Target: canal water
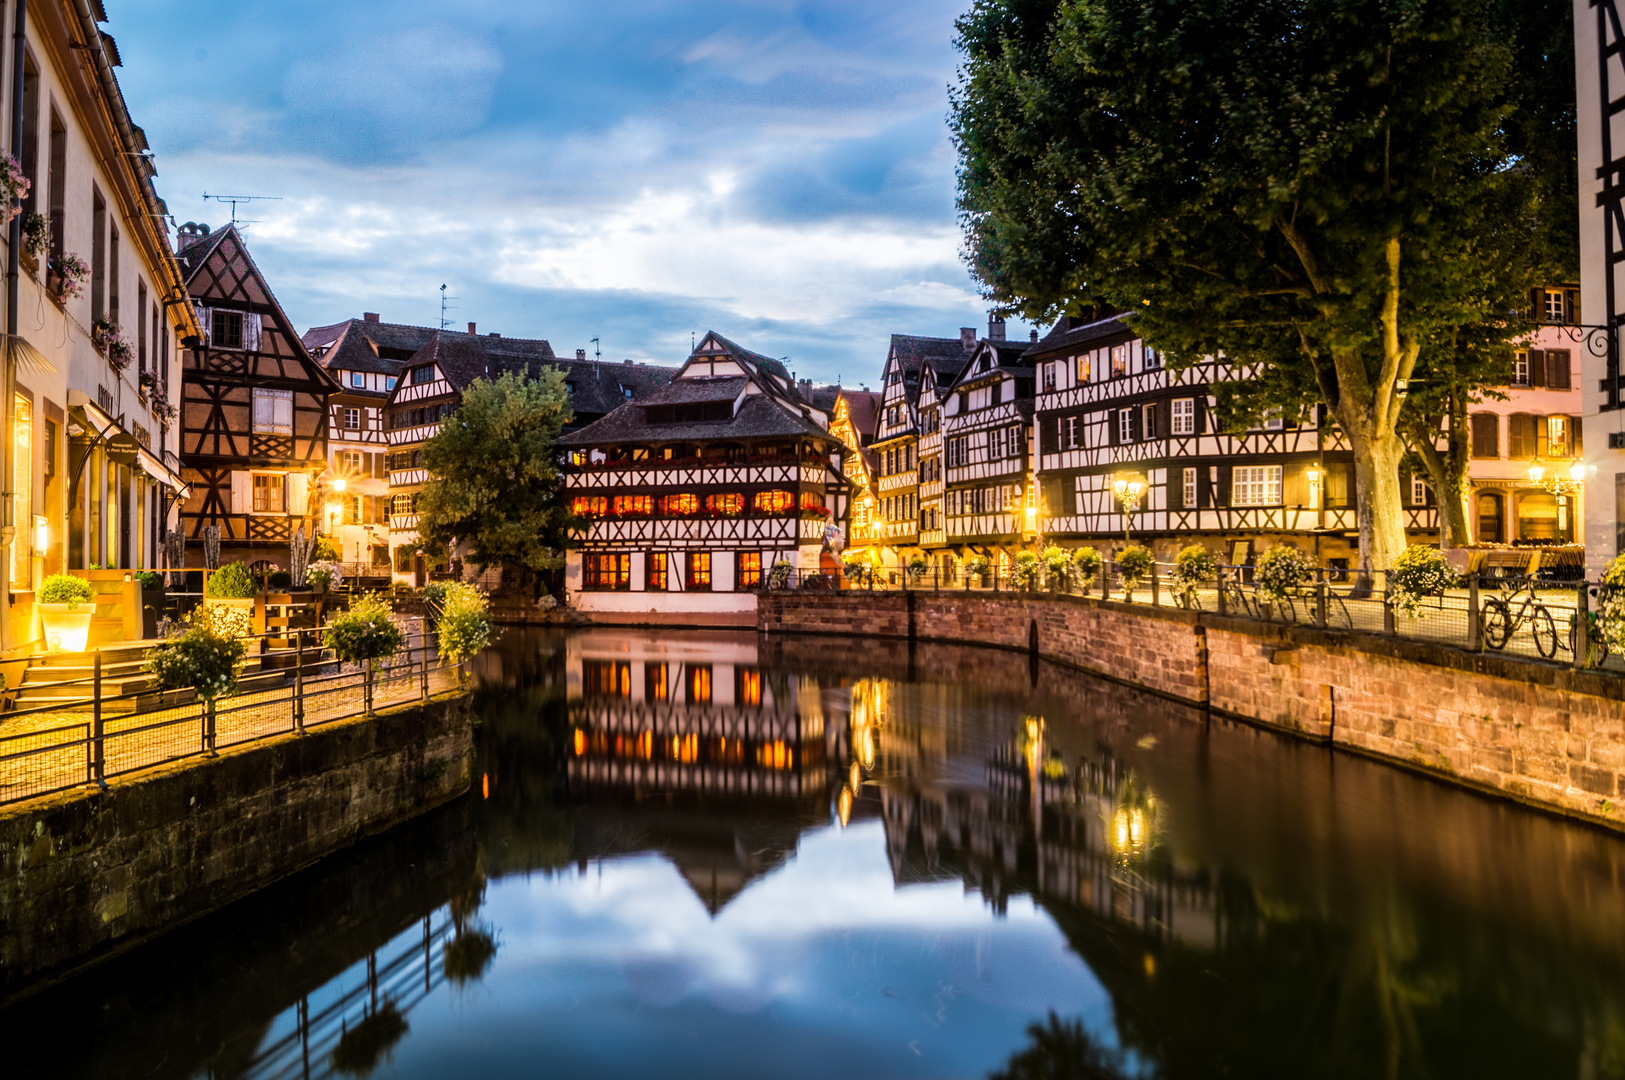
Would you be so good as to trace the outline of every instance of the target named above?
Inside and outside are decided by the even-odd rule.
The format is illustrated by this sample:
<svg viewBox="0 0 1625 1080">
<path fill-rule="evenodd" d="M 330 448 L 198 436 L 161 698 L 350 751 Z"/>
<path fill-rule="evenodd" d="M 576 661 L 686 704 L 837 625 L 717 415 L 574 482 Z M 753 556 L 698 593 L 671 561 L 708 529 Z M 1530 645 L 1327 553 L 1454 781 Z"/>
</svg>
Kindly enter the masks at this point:
<svg viewBox="0 0 1625 1080">
<path fill-rule="evenodd" d="M 468 797 L 0 1013 L 5 1077 L 806 1077 L 1625 1077 L 1625 840 L 1251 728 L 1010 653 L 968 647 L 730 634 L 512 631 L 479 662 L 479 757 Z"/>
</svg>

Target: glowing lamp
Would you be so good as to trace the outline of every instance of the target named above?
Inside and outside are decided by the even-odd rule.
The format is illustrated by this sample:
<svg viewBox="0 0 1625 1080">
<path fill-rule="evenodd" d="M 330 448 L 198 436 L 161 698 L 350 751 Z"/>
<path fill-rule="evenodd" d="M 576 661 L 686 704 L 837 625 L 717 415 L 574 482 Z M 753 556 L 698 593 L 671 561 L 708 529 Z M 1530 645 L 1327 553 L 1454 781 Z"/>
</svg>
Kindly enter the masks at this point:
<svg viewBox="0 0 1625 1080">
<path fill-rule="evenodd" d="M 1545 470 L 1544 466 L 1537 463 L 1531 465 L 1528 470 L 1529 477 L 1532 483 L 1539 484 L 1544 476 Z"/>
<path fill-rule="evenodd" d="M 1585 478 L 1586 468 L 1584 462 L 1580 460 L 1576 460 L 1571 466 L 1569 470 L 1569 474 L 1572 481 L 1577 484 L 1582 483 Z"/>
<path fill-rule="evenodd" d="M 49 533 L 48 518 L 36 515 L 34 527 L 34 543 L 36 550 L 42 553 L 49 548 Z"/>
<path fill-rule="evenodd" d="M 334 479 L 332 486 L 334 491 L 339 492 L 343 492 L 346 488 L 347 483 L 344 477 L 341 476 Z"/>
<path fill-rule="evenodd" d="M 1310 466 L 1307 470 L 1307 477 L 1311 485 L 1317 484 L 1320 476 L 1320 472 L 1318 468 L 1314 466 Z"/>
</svg>

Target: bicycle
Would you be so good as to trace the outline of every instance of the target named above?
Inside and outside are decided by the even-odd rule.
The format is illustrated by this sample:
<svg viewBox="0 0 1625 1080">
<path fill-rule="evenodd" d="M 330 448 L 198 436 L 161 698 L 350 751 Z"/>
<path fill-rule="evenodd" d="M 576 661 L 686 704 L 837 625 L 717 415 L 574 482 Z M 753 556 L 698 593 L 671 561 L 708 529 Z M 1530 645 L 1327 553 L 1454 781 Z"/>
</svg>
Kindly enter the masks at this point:
<svg viewBox="0 0 1625 1080">
<path fill-rule="evenodd" d="M 1538 653 L 1542 658 L 1551 659 L 1556 655 L 1559 643 L 1555 620 L 1536 592 L 1532 582 L 1526 582 L 1509 590 L 1503 584 L 1501 595 L 1484 601 L 1480 617 L 1481 629 L 1484 643 L 1497 651 L 1504 649 L 1513 635 L 1528 624 Z M 1572 625 L 1570 631 L 1572 644 L 1575 629 Z"/>
</svg>

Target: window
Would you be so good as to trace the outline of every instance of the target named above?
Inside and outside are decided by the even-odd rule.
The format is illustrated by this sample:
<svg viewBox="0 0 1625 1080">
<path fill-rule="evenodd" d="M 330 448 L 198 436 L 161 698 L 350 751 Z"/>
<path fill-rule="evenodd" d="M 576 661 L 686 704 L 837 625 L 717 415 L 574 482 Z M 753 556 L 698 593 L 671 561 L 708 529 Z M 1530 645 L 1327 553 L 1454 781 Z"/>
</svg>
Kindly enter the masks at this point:
<svg viewBox="0 0 1625 1080">
<path fill-rule="evenodd" d="M 1570 354 L 1568 350 L 1547 350 L 1544 354 L 1545 384 L 1548 389 L 1559 390 L 1567 390 L 1571 388 L 1570 379 Z"/>
<path fill-rule="evenodd" d="M 32 523 L 33 421 L 33 404 L 31 399 L 19 393 L 14 395 L 13 438 L 14 461 L 13 494 L 14 519 L 19 525 L 11 547 L 11 579 L 13 589 L 34 587 L 33 558 L 36 553 L 32 545 L 35 531 L 27 526 Z M 45 450 L 48 455 L 52 448 L 48 443 Z M 45 551 L 38 551 L 37 555 L 44 556 Z"/>
<path fill-rule="evenodd" d="M 1473 458 L 1497 459 L 1500 455 L 1499 444 L 1499 416 L 1493 413 L 1476 413 L 1471 416 L 1471 454 Z"/>
<path fill-rule="evenodd" d="M 668 591 L 668 555 L 663 552 L 649 553 L 646 557 L 646 590 L 651 591 Z"/>
<path fill-rule="evenodd" d="M 1078 447 L 1078 439 L 1077 435 L 1078 419 L 1075 415 L 1060 419 L 1061 440 L 1061 446 L 1066 449 L 1074 449 Z"/>
<path fill-rule="evenodd" d="M 339 454 L 340 472 L 347 477 L 359 476 L 364 474 L 363 455 L 360 451 L 344 451 Z"/>
<path fill-rule="evenodd" d="M 252 428 L 254 433 L 293 435 L 293 396 L 292 391 L 253 389 L 253 417 Z"/>
<path fill-rule="evenodd" d="M 1077 373 L 1077 381 L 1080 383 L 1086 383 L 1091 381 L 1091 357 L 1087 355 L 1075 357 Z"/>
<path fill-rule="evenodd" d="M 660 497 L 659 501 L 661 513 L 665 515 L 685 516 L 697 513 L 699 508 L 699 500 L 697 496 L 691 493 L 680 493 Z"/>
<path fill-rule="evenodd" d="M 619 495 L 614 497 L 612 501 L 612 513 L 617 516 L 651 516 L 653 512 L 653 495 Z"/>
<path fill-rule="evenodd" d="M 1268 410 L 1264 415 L 1263 428 L 1267 431 L 1277 431 L 1284 429 L 1284 421 L 1282 411 L 1278 408 Z"/>
<path fill-rule="evenodd" d="M 606 515 L 608 510 L 608 498 L 604 496 L 578 496 L 572 500 L 571 505 L 572 513 L 588 517 L 602 517 Z"/>
<path fill-rule="evenodd" d="M 350 385 L 355 388 L 365 388 L 365 377 L 363 373 L 357 371 L 350 373 Z"/>
<path fill-rule="evenodd" d="M 1508 419 L 1509 429 L 1509 456 L 1514 459 L 1526 459 L 1536 456 L 1536 418 L 1529 414 L 1512 414 Z"/>
<path fill-rule="evenodd" d="M 736 564 L 737 588 L 741 590 L 759 587 L 762 579 L 762 557 L 760 552 L 739 552 L 736 557 Z"/>
<path fill-rule="evenodd" d="M 416 498 L 415 494 L 395 494 L 391 500 L 391 515 L 407 516 L 415 513 L 415 504 Z"/>
<path fill-rule="evenodd" d="M 744 506 L 744 496 L 739 493 L 718 493 L 706 497 L 705 502 L 706 510 L 714 516 L 722 516 L 726 517 L 737 516 L 743 512 Z"/>
<path fill-rule="evenodd" d="M 1428 501 L 1426 480 L 1418 474 L 1412 474 L 1410 488 L 1410 503 L 1414 506 L 1425 506 Z"/>
<path fill-rule="evenodd" d="M 709 591 L 712 587 L 712 555 L 708 552 L 689 552 L 688 557 L 688 572 L 686 586 L 689 591 Z M 710 700 L 708 694 L 706 700 Z"/>
<path fill-rule="evenodd" d="M 1177 399 L 1171 402 L 1171 435 L 1190 435 L 1195 434 L 1195 399 Z"/>
<path fill-rule="evenodd" d="M 1554 457 L 1570 457 L 1570 418 L 1563 415 L 1553 415 L 1546 417 L 1548 454 Z"/>
<path fill-rule="evenodd" d="M 356 408 L 347 408 L 343 410 L 343 425 L 345 429 L 352 430 L 357 430 L 360 426 L 360 410 Z"/>
<path fill-rule="evenodd" d="M 210 345 L 215 348 L 238 349 L 243 348 L 243 315 L 237 312 L 214 309 L 212 313 L 212 319 Z"/>
<path fill-rule="evenodd" d="M 1530 386 L 1530 374 L 1529 353 L 1520 351 L 1514 354 L 1512 379 L 1511 386 Z"/>
<path fill-rule="evenodd" d="M 1059 364 L 1046 364 L 1044 367 L 1044 387 L 1045 391 L 1053 391 L 1056 386 L 1056 374 Z"/>
<path fill-rule="evenodd" d="M 1565 308 L 1564 293 L 1560 290 L 1543 290 L 1543 311 L 1544 321 L 1548 323 L 1561 324 L 1568 322 Z"/>
<path fill-rule="evenodd" d="M 760 670 L 751 668 L 737 668 L 736 705 L 758 707 L 762 704 L 762 679 Z"/>
<path fill-rule="evenodd" d="M 1145 439 L 1155 439 L 1159 437 L 1157 425 L 1158 416 L 1157 411 L 1157 406 L 1153 404 L 1148 404 L 1142 407 L 1142 434 Z"/>
<path fill-rule="evenodd" d="M 589 552 L 583 555 L 583 587 L 591 589 L 626 590 L 630 588 L 630 554 L 610 554 Z"/>
<path fill-rule="evenodd" d="M 434 365 L 426 365 L 411 369 L 408 373 L 409 382 L 414 385 L 424 384 L 434 380 Z"/>
<path fill-rule="evenodd" d="M 394 377 L 386 377 L 385 382 L 385 387 L 387 391 L 392 391 L 396 388 L 397 379 Z"/>
<path fill-rule="evenodd" d="M 1282 466 L 1243 466 L 1234 468 L 1232 487 L 1232 504 L 1238 506 L 1255 505 L 1260 506 L 1279 505 L 1282 501 Z"/>
<path fill-rule="evenodd" d="M 1111 373 L 1113 377 L 1121 376 L 1127 374 L 1128 356 L 1128 348 L 1125 344 L 1111 348 Z"/>
<path fill-rule="evenodd" d="M 584 660 L 582 668 L 582 693 L 585 698 L 631 698 L 631 666 L 629 662 Z"/>
<path fill-rule="evenodd" d="M 265 474 L 255 473 L 252 478 L 252 508 L 254 513 L 286 513 L 285 488 L 285 477 L 281 474 Z"/>
<path fill-rule="evenodd" d="M 795 507 L 795 497 L 793 492 L 785 490 L 772 490 L 757 492 L 753 498 L 753 508 L 756 512 L 774 514 L 791 512 Z"/>
<path fill-rule="evenodd" d="M 1119 443 L 1133 442 L 1133 409 L 1121 409 L 1118 414 Z"/>
<path fill-rule="evenodd" d="M 1162 358 L 1160 353 L 1156 349 L 1146 348 L 1144 351 L 1144 367 L 1149 370 L 1159 369 L 1162 365 Z"/>
<path fill-rule="evenodd" d="M 1193 467 L 1187 467 L 1182 470 L 1182 507 L 1187 508 L 1195 508 L 1197 504 L 1197 470 Z"/>
</svg>

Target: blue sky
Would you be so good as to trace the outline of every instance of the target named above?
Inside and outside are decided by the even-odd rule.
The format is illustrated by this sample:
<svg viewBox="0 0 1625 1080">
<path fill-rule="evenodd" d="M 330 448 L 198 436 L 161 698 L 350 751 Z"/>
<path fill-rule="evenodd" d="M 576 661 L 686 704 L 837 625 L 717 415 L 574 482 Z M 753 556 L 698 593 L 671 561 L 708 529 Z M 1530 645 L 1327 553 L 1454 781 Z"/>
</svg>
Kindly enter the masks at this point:
<svg viewBox="0 0 1625 1080">
<path fill-rule="evenodd" d="M 799 2 L 600 0 L 591 3 L 363 2 L 206 3 L 201 0 L 108 0 L 109 24 L 126 64 L 119 74 L 132 112 L 157 153 L 159 190 L 178 219 L 222 223 L 230 210 L 201 199 L 203 191 L 281 196 L 243 211 L 251 248 L 292 318 L 303 328 L 378 310 L 386 320 L 434 325 L 441 283 L 458 299 L 450 318 L 511 336 L 545 337 L 563 354 L 601 338 L 606 358 L 677 362 L 688 350 L 690 332 L 713 329 L 787 362 L 803 377 L 876 385 L 890 332 L 956 336 L 958 326 L 985 326 L 985 307 L 959 258 L 947 93 L 956 71 L 952 24 L 966 0 Z"/>
</svg>

